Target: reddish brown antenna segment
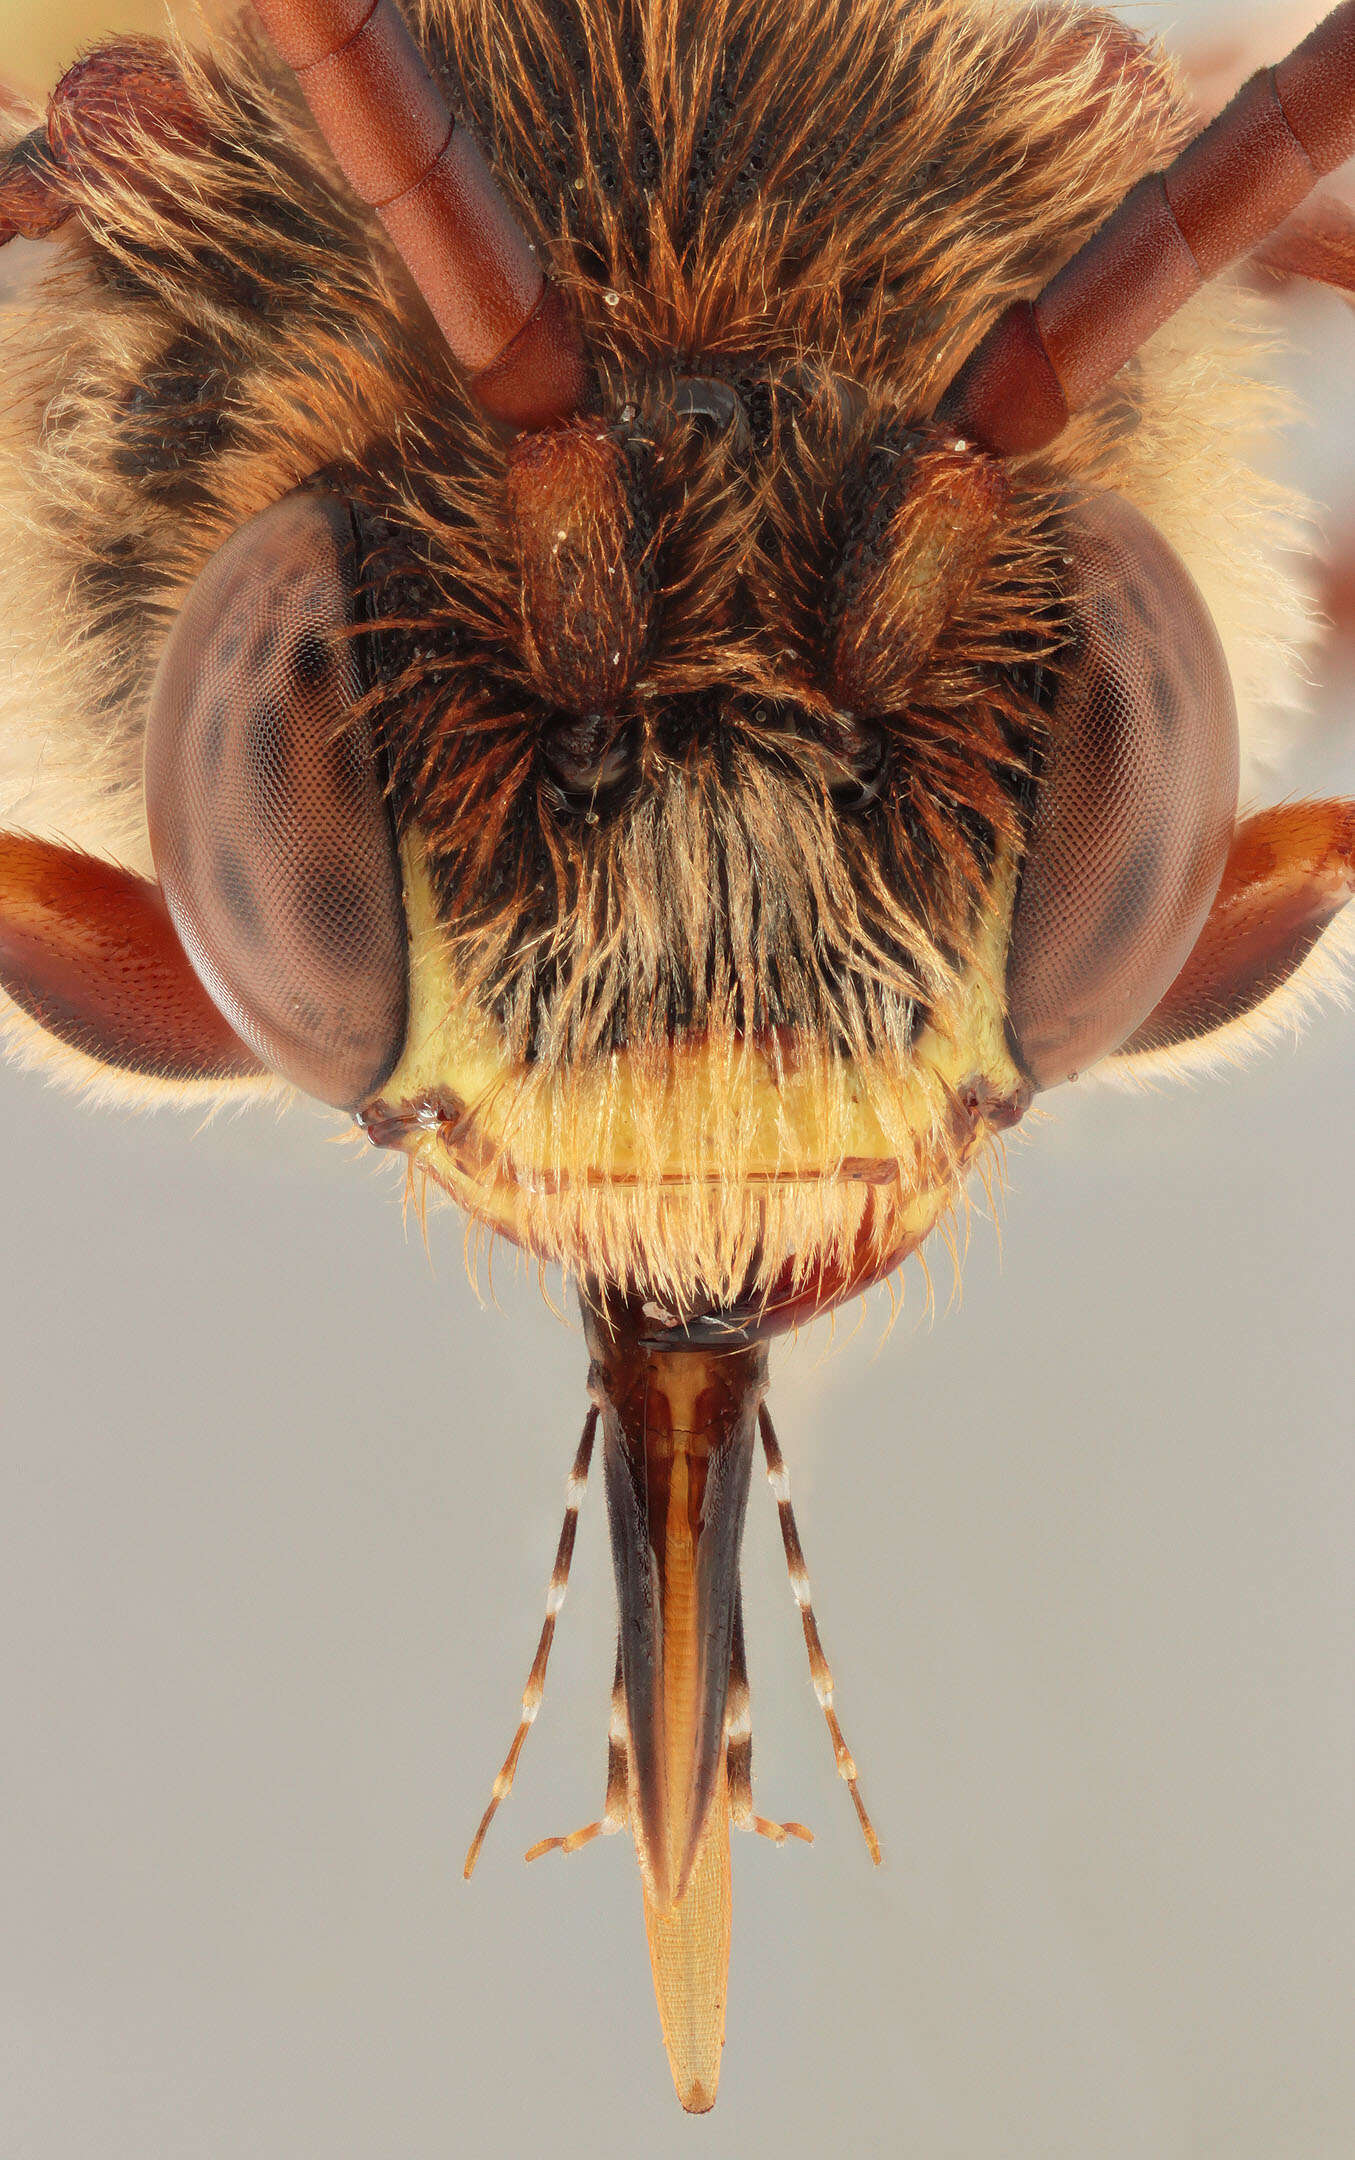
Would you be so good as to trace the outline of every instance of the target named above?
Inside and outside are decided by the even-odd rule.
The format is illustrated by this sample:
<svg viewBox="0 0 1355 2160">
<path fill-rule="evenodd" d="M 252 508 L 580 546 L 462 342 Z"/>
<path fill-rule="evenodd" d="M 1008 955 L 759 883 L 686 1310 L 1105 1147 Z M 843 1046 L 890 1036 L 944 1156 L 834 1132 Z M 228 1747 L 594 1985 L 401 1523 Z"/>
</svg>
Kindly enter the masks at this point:
<svg viewBox="0 0 1355 2160">
<path fill-rule="evenodd" d="M 277 50 L 293 71 L 321 131 L 350 185 L 377 212 L 481 405 L 494 417 L 518 429 L 540 428 L 577 410 L 585 388 L 585 369 L 577 329 L 558 289 L 550 285 L 473 137 L 456 120 L 392 0 L 253 0 Z"/>
<path fill-rule="evenodd" d="M 961 434 L 1002 455 L 1036 451 L 1054 440 L 1073 412 L 1086 406 L 1140 347 L 1202 284 L 1264 241 L 1330 172 L 1355 153 L 1355 0 L 1344 0 L 1284 62 L 1253 75 L 1230 104 L 1165 170 L 1138 183 L 1107 222 L 1035 299 L 1009 308 L 970 357 L 942 400 L 940 415 Z"/>
</svg>

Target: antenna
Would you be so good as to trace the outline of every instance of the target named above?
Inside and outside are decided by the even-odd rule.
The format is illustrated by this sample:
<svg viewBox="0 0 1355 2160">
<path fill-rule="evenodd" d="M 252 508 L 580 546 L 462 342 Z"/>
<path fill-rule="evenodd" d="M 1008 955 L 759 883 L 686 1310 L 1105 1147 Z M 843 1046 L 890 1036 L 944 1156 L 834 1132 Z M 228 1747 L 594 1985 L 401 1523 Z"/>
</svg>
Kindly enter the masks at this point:
<svg viewBox="0 0 1355 2160">
<path fill-rule="evenodd" d="M 380 218 L 478 402 L 492 417 L 517 430 L 538 430 L 573 413 L 583 398 L 587 376 L 576 324 L 559 288 L 550 283 L 473 136 L 455 117 L 393 0 L 253 0 L 276 50 L 294 73 L 319 129 L 349 183 Z"/>
</svg>

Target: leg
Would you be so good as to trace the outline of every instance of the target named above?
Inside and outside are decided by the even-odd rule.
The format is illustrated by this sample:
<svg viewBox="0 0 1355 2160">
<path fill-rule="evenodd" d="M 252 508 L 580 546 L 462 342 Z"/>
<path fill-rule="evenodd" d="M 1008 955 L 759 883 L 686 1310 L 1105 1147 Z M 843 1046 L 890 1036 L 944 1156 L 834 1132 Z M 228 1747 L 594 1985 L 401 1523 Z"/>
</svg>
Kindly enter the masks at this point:
<svg viewBox="0 0 1355 2160">
<path fill-rule="evenodd" d="M 1344 529 L 1333 535 L 1320 594 L 1322 610 L 1331 626 L 1332 644 L 1347 651 L 1355 649 L 1355 523 L 1347 523 Z"/>
<path fill-rule="evenodd" d="M 0 245 L 16 237 L 42 240 L 54 233 L 70 214 L 62 177 L 51 156 L 44 129 L 35 129 L 15 142 L 0 159 Z"/>
<path fill-rule="evenodd" d="M 741 1592 L 736 1597 L 731 1654 L 731 1668 L 726 1710 L 726 1767 L 732 1819 L 736 1828 L 752 1831 L 782 1845 L 791 1836 L 812 1843 L 814 1835 L 800 1822 L 776 1823 L 753 1812 L 751 1712 L 742 1616 Z"/>
<path fill-rule="evenodd" d="M 1355 209 L 1334 195 L 1318 195 L 1276 231 L 1256 252 L 1253 261 L 1278 280 L 1298 279 L 1326 284 L 1348 296 L 1355 296 Z"/>
<path fill-rule="evenodd" d="M 464 1878 L 470 1880 L 486 1835 L 498 1807 L 511 1790 L 523 1746 L 540 1707 L 557 1617 L 565 1599 L 575 1540 L 579 1510 L 585 1490 L 598 1419 L 597 1409 L 589 1410 L 568 1482 L 566 1508 L 548 1590 L 546 1615 L 522 1699 L 522 1716 L 511 1747 L 494 1783 L 491 1798 L 469 1848 L 464 1867 Z"/>
<path fill-rule="evenodd" d="M 1246 1020 L 1292 979 L 1330 923 L 1355 893 L 1355 801 L 1306 802 L 1265 811 L 1245 822 L 1237 831 L 1218 894 L 1193 952 L 1159 1005 L 1117 1054 L 1123 1057 L 1174 1049 Z"/>
<path fill-rule="evenodd" d="M 235 1035 L 202 986 L 173 927 L 159 886 L 99 858 L 44 840 L 14 833 L 0 835 L 0 988 L 45 1034 L 101 1066 L 168 1085 L 260 1078 L 264 1070 L 253 1052 Z"/>
<path fill-rule="evenodd" d="M 206 131 L 170 49 L 158 39 L 122 38 L 95 49 L 65 74 L 51 96 L 46 123 L 16 141 L 0 163 L 0 242 L 18 235 L 27 238 L 48 237 L 80 206 L 81 192 L 114 173 L 123 185 L 138 173 L 150 149 L 173 154 L 203 143 Z"/>
<path fill-rule="evenodd" d="M 777 1504 L 792 1593 L 799 1608 L 814 1687 L 832 1738 L 838 1771 L 847 1783 L 874 1864 L 880 1865 L 882 1857 L 879 1841 L 860 1794 L 856 1764 L 843 1736 L 834 1707 L 834 1680 L 823 1649 L 813 1610 L 807 1573 L 791 1502 L 788 1475 L 770 1418 L 765 1407 L 758 1414 L 769 1479 Z"/>
<path fill-rule="evenodd" d="M 598 1837 L 613 1834 L 627 1827 L 629 1819 L 629 1748 L 620 1642 L 618 1638 L 608 1733 L 608 1765 L 603 1817 L 564 1836 L 551 1837 L 540 1841 L 528 1850 L 525 1857 L 529 1863 L 550 1852 L 557 1851 L 567 1854 L 578 1851 Z"/>
</svg>

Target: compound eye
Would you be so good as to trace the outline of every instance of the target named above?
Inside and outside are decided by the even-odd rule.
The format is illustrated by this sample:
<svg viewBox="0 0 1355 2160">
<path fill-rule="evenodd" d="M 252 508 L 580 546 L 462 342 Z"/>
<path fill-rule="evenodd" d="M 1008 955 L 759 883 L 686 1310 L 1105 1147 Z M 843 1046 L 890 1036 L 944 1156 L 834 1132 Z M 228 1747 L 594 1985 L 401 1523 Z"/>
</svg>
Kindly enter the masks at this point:
<svg viewBox="0 0 1355 2160">
<path fill-rule="evenodd" d="M 153 689 L 146 745 L 145 786 L 152 852 L 174 925 L 203 984 L 237 1032 L 269 1066 L 308 1093 L 342 1108 L 357 1106 L 387 1078 L 403 1048 L 407 1015 L 407 944 L 398 858 L 371 721 L 358 709 L 362 692 L 355 629 L 356 544 L 349 507 L 334 496 L 298 492 L 248 522 L 219 550 L 190 591 L 175 622 Z"/>
<path fill-rule="evenodd" d="M 1191 951 L 1219 885 L 1234 826 L 1238 780 L 1237 719 L 1227 662 L 1208 609 L 1182 562 L 1146 519 L 1120 496 L 1108 495 L 1079 502 L 1066 518 L 1070 638 L 1055 661 L 1046 753 L 1014 915 L 1007 971 L 1008 1023 L 1014 1054 L 1037 1086 L 1053 1086 L 1120 1046 L 1156 1005 Z"/>
</svg>

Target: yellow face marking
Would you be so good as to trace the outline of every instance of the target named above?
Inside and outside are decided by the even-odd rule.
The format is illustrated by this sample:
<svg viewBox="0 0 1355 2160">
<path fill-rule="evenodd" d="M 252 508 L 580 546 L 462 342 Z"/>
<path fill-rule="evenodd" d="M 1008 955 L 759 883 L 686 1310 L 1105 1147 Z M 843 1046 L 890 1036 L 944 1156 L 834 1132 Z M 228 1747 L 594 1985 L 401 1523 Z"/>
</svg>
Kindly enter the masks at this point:
<svg viewBox="0 0 1355 2160">
<path fill-rule="evenodd" d="M 622 1052 L 573 1068 L 517 1066 L 458 971 L 416 834 L 404 844 L 403 865 L 411 943 L 409 1032 L 403 1057 L 382 1092 L 382 1109 L 406 1120 L 400 1144 L 471 1213 L 539 1256 L 603 1277 L 643 1271 L 679 1296 L 699 1283 L 715 1293 L 742 1280 L 755 1253 L 767 1276 L 790 1260 L 808 1276 L 827 1261 L 845 1263 L 864 1238 L 882 1262 L 919 1244 L 953 1200 L 965 1168 L 985 1136 L 982 1118 L 958 1111 L 966 1090 L 999 1099 L 1019 1095 L 1023 1083 L 1004 1042 L 1001 984 L 1014 875 L 1001 867 L 975 954 L 944 1023 L 923 1028 L 905 1055 L 853 1061 L 788 1033 L 767 1042 L 710 1037 L 639 1053 Z"/>
</svg>

